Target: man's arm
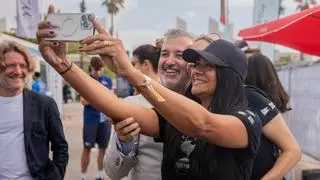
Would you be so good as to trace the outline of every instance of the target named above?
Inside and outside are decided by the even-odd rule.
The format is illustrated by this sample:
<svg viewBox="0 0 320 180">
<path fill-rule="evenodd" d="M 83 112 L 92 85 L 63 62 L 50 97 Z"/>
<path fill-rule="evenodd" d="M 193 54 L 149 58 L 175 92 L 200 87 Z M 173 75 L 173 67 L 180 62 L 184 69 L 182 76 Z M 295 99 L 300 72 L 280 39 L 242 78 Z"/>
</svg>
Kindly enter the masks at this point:
<svg viewBox="0 0 320 180">
<path fill-rule="evenodd" d="M 114 142 L 113 146 L 112 151 L 108 150 L 109 154 L 107 154 L 105 163 L 105 169 L 107 173 L 112 179 L 116 179 L 121 178 L 128 175 L 129 171 L 133 168 L 136 162 L 136 157 L 138 148 L 140 127 L 138 123 L 132 118 L 129 118 L 120 122 L 119 122 L 114 125 L 115 132 L 113 138 Z"/>
<path fill-rule="evenodd" d="M 48 110 L 48 128 L 49 140 L 51 143 L 51 150 L 53 153 L 53 162 L 56 166 L 59 171 L 60 175 L 60 177 L 64 177 L 67 164 L 68 164 L 69 155 L 68 154 L 68 145 L 66 141 L 60 116 L 57 105 L 56 104 L 53 99 L 50 99 Z"/>
<path fill-rule="evenodd" d="M 104 159 L 104 167 L 107 174 L 111 179 L 120 179 L 128 175 L 130 171 L 134 166 L 136 163 L 136 159 L 138 143 L 136 141 L 136 143 L 132 141 L 124 145 L 118 144 L 119 142 L 115 132 L 113 138 L 112 144 L 108 150 Z"/>
</svg>

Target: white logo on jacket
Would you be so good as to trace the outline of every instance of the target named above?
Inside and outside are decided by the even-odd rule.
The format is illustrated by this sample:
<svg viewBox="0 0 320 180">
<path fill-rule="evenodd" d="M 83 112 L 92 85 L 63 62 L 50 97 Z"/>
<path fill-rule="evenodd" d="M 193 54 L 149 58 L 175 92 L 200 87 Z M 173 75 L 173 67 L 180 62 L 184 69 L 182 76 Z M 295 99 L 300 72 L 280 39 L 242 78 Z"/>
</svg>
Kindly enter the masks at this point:
<svg viewBox="0 0 320 180">
<path fill-rule="evenodd" d="M 268 107 L 266 107 L 262 109 L 261 112 L 264 116 L 270 111 L 270 108 Z"/>
</svg>

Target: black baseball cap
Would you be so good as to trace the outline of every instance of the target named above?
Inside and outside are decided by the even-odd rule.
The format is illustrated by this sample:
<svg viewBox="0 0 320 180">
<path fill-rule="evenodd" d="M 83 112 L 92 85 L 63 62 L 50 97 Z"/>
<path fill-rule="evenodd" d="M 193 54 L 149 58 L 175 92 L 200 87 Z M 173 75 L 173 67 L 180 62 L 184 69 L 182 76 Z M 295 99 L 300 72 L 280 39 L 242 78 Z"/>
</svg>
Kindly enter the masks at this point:
<svg viewBox="0 0 320 180">
<path fill-rule="evenodd" d="M 230 68 L 240 75 L 243 81 L 246 79 L 247 71 L 247 58 L 243 51 L 237 47 L 236 46 L 235 44 L 225 40 L 221 39 L 212 43 L 206 48 L 203 50 L 186 49 L 183 53 L 183 57 L 185 61 L 189 62 L 194 63 L 201 57 L 202 58 L 212 65 L 213 65 Z"/>
</svg>

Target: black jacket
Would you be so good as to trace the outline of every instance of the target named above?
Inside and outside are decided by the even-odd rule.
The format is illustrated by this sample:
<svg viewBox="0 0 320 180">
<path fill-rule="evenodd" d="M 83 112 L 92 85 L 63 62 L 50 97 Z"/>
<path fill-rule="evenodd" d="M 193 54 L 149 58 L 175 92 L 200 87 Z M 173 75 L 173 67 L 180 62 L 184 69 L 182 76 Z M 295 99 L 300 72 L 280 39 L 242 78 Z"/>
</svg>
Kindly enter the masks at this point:
<svg viewBox="0 0 320 180">
<path fill-rule="evenodd" d="M 64 133 L 58 108 L 55 102 L 52 98 L 35 93 L 29 90 L 24 90 L 23 95 L 23 103 L 24 137 L 27 163 L 31 174 L 35 180 L 62 180 L 64 177 L 66 168 L 68 161 L 68 145 L 65 139 Z M 52 158 L 49 158 L 49 149 L 51 146 Z"/>
</svg>

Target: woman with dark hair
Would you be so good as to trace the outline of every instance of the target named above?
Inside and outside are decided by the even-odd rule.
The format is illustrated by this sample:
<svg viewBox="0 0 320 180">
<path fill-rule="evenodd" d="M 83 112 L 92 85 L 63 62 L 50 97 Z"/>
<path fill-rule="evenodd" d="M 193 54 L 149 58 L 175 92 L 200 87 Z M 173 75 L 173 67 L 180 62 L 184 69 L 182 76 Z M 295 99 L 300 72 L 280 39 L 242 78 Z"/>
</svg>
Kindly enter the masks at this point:
<svg viewBox="0 0 320 180">
<path fill-rule="evenodd" d="M 295 165 L 301 159 L 301 151 L 299 145 L 286 124 L 281 114 L 291 109 L 288 104 L 289 102 L 289 96 L 285 91 L 279 79 L 276 71 L 270 59 L 260 53 L 255 53 L 248 58 L 248 72 L 246 80 L 247 88 L 247 94 L 249 93 L 252 95 L 251 102 L 249 98 L 249 105 L 254 106 L 259 109 L 258 113 L 262 120 L 263 128 L 263 134 L 261 137 L 261 145 L 255 163 L 256 164 L 253 170 L 252 179 L 280 179 L 286 175 Z M 261 89 L 260 94 L 264 94 L 265 99 L 269 99 L 272 101 L 267 106 L 260 103 L 256 100 L 263 99 L 263 97 L 257 98 L 258 94 L 255 87 Z M 281 154 L 279 151 L 280 148 Z"/>
<path fill-rule="evenodd" d="M 280 179 L 288 173 L 291 168 L 298 162 L 301 157 L 301 152 L 299 146 L 284 121 L 280 113 L 282 112 L 280 106 L 275 106 L 268 96 L 263 92 L 257 88 L 258 84 L 245 85 L 245 90 L 248 101 L 250 107 L 257 112 L 262 121 L 263 127 L 259 151 L 255 163 L 251 179 L 253 180 L 262 179 Z M 249 66 L 247 80 L 250 77 L 256 80 L 261 77 L 263 82 L 271 82 L 267 80 L 269 76 L 276 77 L 278 83 L 273 83 L 278 85 L 283 92 L 282 84 L 281 85 L 271 61 L 264 56 L 264 60 L 260 59 L 260 52 L 249 60 L 253 58 L 259 66 L 253 66 L 254 63 L 249 62 Z M 215 37 L 207 36 L 197 38 L 192 46 L 195 48 L 201 50 L 207 47 L 211 43 L 217 40 Z M 277 146 L 281 148 L 282 154 L 280 154 Z M 270 67 L 261 66 L 268 63 Z M 260 73 L 271 73 L 265 76 Z M 262 62 L 267 59 L 269 62 Z M 274 92 L 275 96 L 278 93 Z M 274 71 L 270 70 L 271 67 Z"/>
<path fill-rule="evenodd" d="M 115 121 L 120 121 L 131 116 L 138 122 L 143 134 L 155 137 L 164 144 L 162 167 L 162 179 L 217 179 L 232 180 L 236 179 L 245 180 L 250 178 L 255 156 L 258 150 L 261 132 L 261 123 L 259 117 L 248 108 L 244 90 L 242 85 L 247 69 L 246 56 L 230 42 L 223 40 L 218 40 L 211 44 L 203 51 L 188 49 L 181 55 L 186 61 L 190 62 L 189 67 L 192 84 L 189 90 L 196 102 L 166 88 L 134 68 L 128 59 L 121 41 L 113 38 L 105 32 L 94 19 L 93 24 L 100 34 L 87 37 L 80 42 L 84 45 L 80 50 L 89 54 L 99 54 L 109 66 L 124 77 L 137 88 L 140 93 L 153 105 L 154 109 L 147 108 L 141 105 L 128 103 L 118 98 L 110 91 L 94 81 L 64 56 L 65 49 L 55 47 L 56 43 L 64 42 L 49 42 L 41 38 L 53 37 L 50 33 L 52 25 L 45 22 L 39 24 L 38 37 L 40 41 L 39 48 L 46 61 L 52 66 L 83 96 L 91 103 L 108 115 Z M 177 73 L 171 69 L 167 69 L 167 75 Z"/>
<path fill-rule="evenodd" d="M 156 47 L 152 45 L 148 44 L 146 44 L 140 46 L 133 51 L 133 56 L 132 63 L 134 67 L 138 69 L 143 73 L 151 77 L 151 78 L 155 76 L 157 77 L 158 68 L 160 54 L 160 50 Z M 159 78 L 156 78 L 156 79 L 157 80 Z"/>
<path fill-rule="evenodd" d="M 247 77 L 245 83 L 248 85 L 252 85 L 257 87 L 265 92 L 270 100 L 271 100 L 280 111 L 282 113 L 284 113 L 292 109 L 289 106 L 289 97 L 287 93 L 284 89 L 280 81 L 275 68 L 273 64 L 269 58 L 260 53 L 256 53 L 254 54 L 248 58 L 248 72 Z"/>
</svg>

